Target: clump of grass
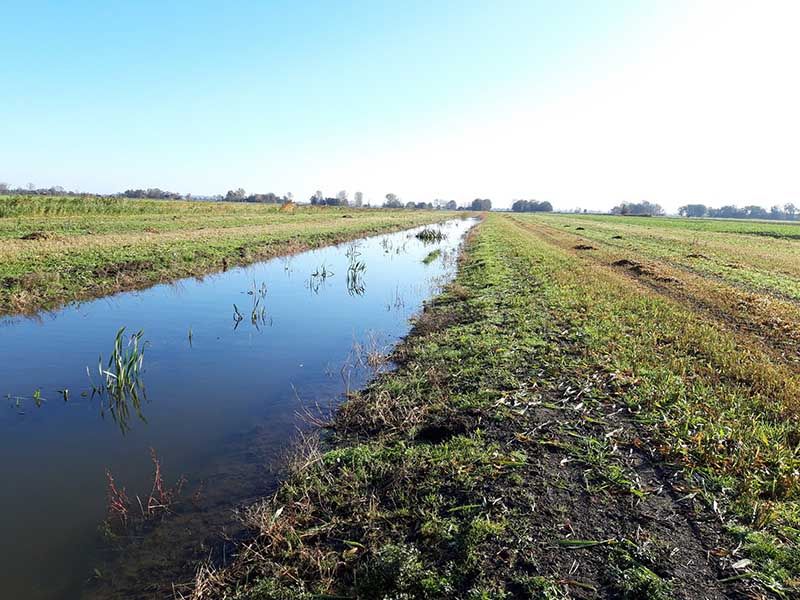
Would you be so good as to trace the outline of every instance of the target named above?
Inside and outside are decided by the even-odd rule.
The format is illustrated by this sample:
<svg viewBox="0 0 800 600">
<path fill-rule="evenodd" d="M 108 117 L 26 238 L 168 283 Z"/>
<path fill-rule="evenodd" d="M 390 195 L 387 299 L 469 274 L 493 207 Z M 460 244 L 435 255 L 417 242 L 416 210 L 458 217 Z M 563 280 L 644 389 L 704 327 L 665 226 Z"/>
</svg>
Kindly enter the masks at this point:
<svg viewBox="0 0 800 600">
<path fill-rule="evenodd" d="M 351 295 L 362 295 L 365 291 L 365 286 L 363 280 L 363 275 L 366 270 L 366 265 L 361 261 L 354 260 L 349 265 L 346 278 L 348 293 Z"/>
<path fill-rule="evenodd" d="M 435 249 L 428 254 L 422 261 L 426 265 L 431 263 L 441 256 L 442 253 L 440 249 Z"/>
<path fill-rule="evenodd" d="M 107 408 L 124 433 L 129 429 L 130 410 L 132 406 L 139 418 L 144 419 L 141 409 L 142 401 L 145 397 L 145 390 L 142 376 L 144 359 L 147 342 L 143 340 L 143 331 L 141 330 L 130 336 L 127 343 L 124 338 L 125 327 L 121 327 L 116 334 L 113 349 L 105 365 L 101 355 L 98 361 L 98 371 L 101 380 L 99 384 L 92 383 L 92 396 L 99 396 L 103 402 L 103 408 Z M 91 375 L 87 366 L 87 374 Z"/>
<path fill-rule="evenodd" d="M 415 236 L 416 238 L 424 242 L 429 243 L 440 242 L 446 238 L 446 234 L 442 230 L 428 227 L 427 227 L 419 231 Z"/>
</svg>

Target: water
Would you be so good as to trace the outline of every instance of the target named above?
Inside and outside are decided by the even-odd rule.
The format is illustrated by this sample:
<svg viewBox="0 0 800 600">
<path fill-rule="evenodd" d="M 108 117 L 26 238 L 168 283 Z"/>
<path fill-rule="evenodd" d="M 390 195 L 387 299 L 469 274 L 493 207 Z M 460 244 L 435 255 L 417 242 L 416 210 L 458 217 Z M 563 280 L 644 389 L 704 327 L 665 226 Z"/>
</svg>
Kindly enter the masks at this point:
<svg viewBox="0 0 800 600">
<path fill-rule="evenodd" d="M 0 482 L 0 576 L 4 597 L 38 600 L 82 597 L 155 597 L 159 584 L 184 576 L 194 561 L 219 552 L 220 531 L 237 534 L 231 509 L 269 491 L 276 483 L 269 464 L 283 451 L 295 431 L 299 407 L 338 400 L 347 388 L 362 385 L 370 375 L 368 368 L 352 367 L 354 342 L 387 349 L 408 331 L 410 318 L 453 272 L 455 251 L 473 219 L 444 223 L 445 241 L 427 246 L 412 236 L 417 230 L 386 235 L 239 268 L 199 280 L 190 279 L 76 305 L 38 318 L 0 318 Z M 132 497 L 148 495 L 152 481 L 151 447 L 158 453 L 168 485 L 184 475 L 187 479 L 182 501 L 165 521 L 136 530 L 137 536 L 112 543 L 98 531 L 106 516 L 107 468 Z M 141 420 L 134 412 L 125 424 L 106 411 L 101 415 L 102 398 L 91 397 L 90 369 L 96 385 L 99 355 L 108 358 L 118 328 L 125 326 L 129 334 L 142 329 L 146 342 L 143 379 L 146 391 Z M 427 265 L 421 261 L 435 247 L 443 250 L 443 256 Z M 348 281 L 348 266 L 357 260 L 366 266 Z M 252 308 L 264 285 L 267 289 L 253 323 Z M 243 318 L 236 324 L 234 303 Z M 58 390 L 70 390 L 66 401 Z M 121 546 L 127 560 L 119 560 Z"/>
</svg>

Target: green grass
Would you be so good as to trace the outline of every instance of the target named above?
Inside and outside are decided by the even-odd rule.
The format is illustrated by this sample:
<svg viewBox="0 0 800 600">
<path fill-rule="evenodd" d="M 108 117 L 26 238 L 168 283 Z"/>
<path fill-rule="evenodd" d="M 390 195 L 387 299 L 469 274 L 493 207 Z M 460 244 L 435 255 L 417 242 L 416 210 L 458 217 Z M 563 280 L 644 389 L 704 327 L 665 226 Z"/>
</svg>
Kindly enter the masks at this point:
<svg viewBox="0 0 800 600">
<path fill-rule="evenodd" d="M 433 262 L 440 257 L 442 253 L 440 249 L 435 249 L 429 253 L 423 258 L 422 262 L 427 265 Z"/>
<path fill-rule="evenodd" d="M 800 239 L 800 220 L 791 222 L 762 220 L 736 219 L 687 218 L 673 217 L 646 217 L 570 214 L 554 214 L 553 217 L 565 217 L 586 223 L 598 222 L 603 223 L 613 223 L 648 228 L 655 231 L 662 229 L 675 229 L 706 233 L 730 233 L 780 238 Z"/>
<path fill-rule="evenodd" d="M 588 240 L 600 242 L 641 257 L 664 260 L 678 267 L 709 276 L 758 292 L 768 292 L 796 300 L 800 299 L 800 223 L 790 223 L 738 220 L 700 220 L 681 218 L 649 218 L 571 215 L 525 215 L 518 218 L 575 233 Z"/>
<path fill-rule="evenodd" d="M 299 207 L 291 212 L 284 212 L 274 205 L 81 198 L 56 198 L 0 197 L 0 313 L 29 312 L 56 307 L 64 303 L 148 285 L 181 277 L 207 273 L 277 255 L 339 242 L 358 237 L 431 223 L 449 217 L 450 213 L 428 211 L 382 210 Z"/>
<path fill-rule="evenodd" d="M 253 542 L 234 565 L 200 582 L 215 597 L 260 598 L 364 597 L 463 598 L 558 598 L 578 594 L 630 598 L 694 598 L 699 585 L 712 597 L 765 593 L 787 597 L 797 592 L 800 567 L 796 555 L 800 495 L 797 408 L 800 379 L 792 364 L 775 360 L 759 341 L 648 287 L 614 268 L 604 267 L 511 217 L 490 215 L 472 239 L 455 283 L 426 311 L 395 357 L 400 367 L 349 399 L 335 414 L 328 443 L 311 442 L 298 453 L 277 496 L 253 506 L 246 519 L 254 533 Z"/>
</svg>

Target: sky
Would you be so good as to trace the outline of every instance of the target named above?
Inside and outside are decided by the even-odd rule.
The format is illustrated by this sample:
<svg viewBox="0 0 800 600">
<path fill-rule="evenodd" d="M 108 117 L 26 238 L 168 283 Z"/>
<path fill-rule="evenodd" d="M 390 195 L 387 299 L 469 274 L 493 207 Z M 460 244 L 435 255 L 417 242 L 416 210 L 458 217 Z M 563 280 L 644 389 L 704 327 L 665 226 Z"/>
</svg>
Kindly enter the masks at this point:
<svg viewBox="0 0 800 600">
<path fill-rule="evenodd" d="M 0 1 L 0 181 L 102 193 L 149 186 L 198 195 L 224 194 L 228 189 L 292 194 L 304 200 L 318 189 L 331 196 L 341 190 L 360 191 L 375 204 L 391 191 L 407 201 L 492 199 L 495 207 L 508 207 L 515 198 L 549 200 L 559 209 L 605 210 L 622 201 L 650 200 L 672 211 L 684 203 L 781 205 L 800 202 L 800 85 L 798 74 L 800 2 L 771 0 L 452 1 L 171 2 Z"/>
</svg>

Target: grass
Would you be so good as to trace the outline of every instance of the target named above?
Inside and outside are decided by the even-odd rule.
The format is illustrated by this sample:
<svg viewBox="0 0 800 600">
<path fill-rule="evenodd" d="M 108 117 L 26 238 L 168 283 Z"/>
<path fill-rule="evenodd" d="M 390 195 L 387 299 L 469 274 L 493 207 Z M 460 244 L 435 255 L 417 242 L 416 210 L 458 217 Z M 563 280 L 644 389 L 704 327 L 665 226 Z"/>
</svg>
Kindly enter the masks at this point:
<svg viewBox="0 0 800 600">
<path fill-rule="evenodd" d="M 609 240 L 632 235 L 628 221 L 582 219 L 579 232 L 570 217 L 489 216 L 469 241 L 456 281 L 428 308 L 393 358 L 398 366 L 349 399 L 331 417 L 325 439 L 304 438 L 276 495 L 252 506 L 244 517 L 253 534 L 232 566 L 205 573 L 198 583 L 198 597 L 259 598 L 357 597 L 362 598 L 566 598 L 570 597 L 695 598 L 700 588 L 706 597 L 791 597 L 799 592 L 800 464 L 797 412 L 800 368 L 766 330 L 745 326 L 724 313 L 725 300 L 709 305 L 719 293 L 750 294 L 763 303 L 790 303 L 777 291 L 760 293 L 697 271 L 683 271 L 631 246 L 621 253 Z M 641 269 L 613 265 L 624 256 Z M 600 222 L 609 241 L 592 230 Z"/>
<path fill-rule="evenodd" d="M 81 198 L 0 197 L 0 314 L 28 313 L 55 308 L 65 303 L 187 276 L 197 276 L 261 259 L 356 238 L 435 222 L 450 217 L 451 213 L 427 211 L 348 209 L 329 207 L 298 207 L 292 212 L 281 212 L 279 206 L 250 204 Z"/>
<path fill-rule="evenodd" d="M 441 250 L 437 248 L 424 257 L 422 261 L 425 265 L 430 264 L 440 257 L 442 253 Z"/>
<path fill-rule="evenodd" d="M 574 215 L 525 215 L 521 220 L 560 230 L 564 234 L 579 231 L 582 241 L 629 253 L 639 258 L 663 261 L 672 266 L 724 281 L 758 293 L 773 293 L 795 300 L 800 298 L 800 223 L 772 223 L 759 221 L 659 218 L 610 217 Z"/>
<path fill-rule="evenodd" d="M 124 433 L 128 430 L 132 409 L 139 418 L 145 420 L 140 406 L 146 397 L 143 379 L 143 365 L 147 342 L 143 340 L 143 331 L 139 331 L 131 335 L 126 344 L 124 335 L 125 327 L 119 329 L 115 337 L 113 349 L 105 366 L 101 355 L 98 364 L 99 384 L 92 384 L 92 397 L 99 397 L 101 404 L 101 415 L 107 409 Z"/>
</svg>

